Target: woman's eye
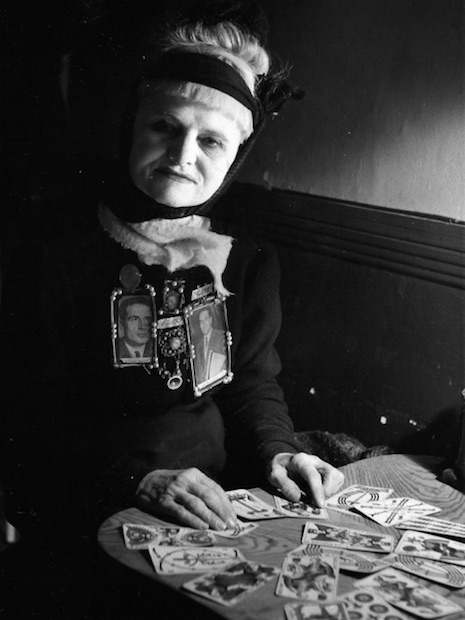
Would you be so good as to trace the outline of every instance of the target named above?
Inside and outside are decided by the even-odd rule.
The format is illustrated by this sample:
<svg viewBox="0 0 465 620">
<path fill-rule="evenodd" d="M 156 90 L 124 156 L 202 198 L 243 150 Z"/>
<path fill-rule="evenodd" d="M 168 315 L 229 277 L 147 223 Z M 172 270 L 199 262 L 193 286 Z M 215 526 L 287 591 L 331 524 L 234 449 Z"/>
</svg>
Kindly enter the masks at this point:
<svg viewBox="0 0 465 620">
<path fill-rule="evenodd" d="M 151 124 L 151 129 L 156 132 L 162 134 L 169 134 L 174 132 L 175 128 L 174 124 L 170 122 L 163 119 L 155 121 Z"/>
<path fill-rule="evenodd" d="M 218 139 L 211 137 L 208 136 L 206 137 L 201 138 L 201 142 L 204 147 L 212 149 L 221 147 L 222 146 L 221 142 Z"/>
</svg>

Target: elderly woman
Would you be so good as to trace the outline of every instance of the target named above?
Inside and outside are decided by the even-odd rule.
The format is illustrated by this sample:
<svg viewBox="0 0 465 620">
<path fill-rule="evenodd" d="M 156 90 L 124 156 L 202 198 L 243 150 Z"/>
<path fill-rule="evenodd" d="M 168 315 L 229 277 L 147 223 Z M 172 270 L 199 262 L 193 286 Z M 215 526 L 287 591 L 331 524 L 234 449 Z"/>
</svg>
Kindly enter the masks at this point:
<svg viewBox="0 0 465 620">
<path fill-rule="evenodd" d="M 281 368 L 273 346 L 280 324 L 276 258 L 272 250 L 249 239 L 233 236 L 209 215 L 214 203 L 228 186 L 266 119 L 265 86 L 270 59 L 256 38 L 229 22 L 210 27 L 184 27 L 170 34 L 164 52 L 137 83 L 123 123 L 122 160 L 125 165 L 98 211 L 100 225 L 94 235 L 81 240 L 58 240 L 53 249 L 24 248 L 11 263 L 27 277 L 12 276 L 14 294 L 5 297 L 6 385 L 9 416 L 6 447 L 3 451 L 8 514 L 23 534 L 50 541 L 61 534 L 56 522 L 66 520 L 74 535 L 87 532 L 110 512 L 134 503 L 146 511 L 162 514 L 192 527 L 222 529 L 235 525 L 236 516 L 223 488 L 227 484 L 247 485 L 251 479 L 233 477 L 241 459 L 254 474 L 260 472 L 291 501 L 298 501 L 303 490 L 319 505 L 342 484 L 342 473 L 317 457 L 299 452 L 294 442 L 292 424 L 275 377 Z M 200 355 L 207 355 L 209 325 L 202 345 L 195 340 L 201 315 L 221 334 L 222 342 L 208 359 L 212 371 L 206 380 L 200 378 Z M 143 351 L 122 354 L 123 313 Z M 27 378 L 28 390 L 19 389 L 19 377 Z"/>
</svg>

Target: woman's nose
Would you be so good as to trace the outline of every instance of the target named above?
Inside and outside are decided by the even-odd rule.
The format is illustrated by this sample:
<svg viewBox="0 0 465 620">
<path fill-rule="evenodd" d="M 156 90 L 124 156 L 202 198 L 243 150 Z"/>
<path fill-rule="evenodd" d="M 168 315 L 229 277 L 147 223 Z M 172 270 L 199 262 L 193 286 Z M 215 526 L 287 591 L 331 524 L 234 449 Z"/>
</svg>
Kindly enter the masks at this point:
<svg viewBox="0 0 465 620">
<path fill-rule="evenodd" d="M 197 142 L 194 135 L 186 134 L 178 137 L 171 143 L 168 154 L 171 161 L 176 164 L 182 167 L 191 164 L 191 165 L 195 163 L 197 155 Z"/>
</svg>

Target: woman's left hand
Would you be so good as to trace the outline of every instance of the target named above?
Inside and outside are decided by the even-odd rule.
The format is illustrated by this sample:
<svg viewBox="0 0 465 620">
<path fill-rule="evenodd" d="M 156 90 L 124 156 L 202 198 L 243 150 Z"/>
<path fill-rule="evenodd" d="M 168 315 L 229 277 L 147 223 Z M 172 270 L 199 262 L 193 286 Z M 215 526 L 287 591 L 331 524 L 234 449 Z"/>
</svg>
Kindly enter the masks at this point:
<svg viewBox="0 0 465 620">
<path fill-rule="evenodd" d="M 269 466 L 268 479 L 272 485 L 280 489 L 287 499 L 295 502 L 300 500 L 303 490 L 298 483 L 305 485 L 305 490 L 313 499 L 317 507 L 323 507 L 326 499 L 335 493 L 343 485 L 344 475 L 338 469 L 314 455 L 300 452 L 296 454 L 288 453 L 280 453 L 274 456 Z"/>
</svg>

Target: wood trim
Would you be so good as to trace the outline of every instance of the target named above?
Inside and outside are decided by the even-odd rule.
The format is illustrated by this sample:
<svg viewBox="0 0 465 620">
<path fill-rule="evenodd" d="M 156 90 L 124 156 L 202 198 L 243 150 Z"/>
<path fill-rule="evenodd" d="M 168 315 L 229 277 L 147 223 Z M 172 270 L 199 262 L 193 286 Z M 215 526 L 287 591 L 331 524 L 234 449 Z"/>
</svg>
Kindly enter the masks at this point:
<svg viewBox="0 0 465 620">
<path fill-rule="evenodd" d="M 383 269 L 460 289 L 465 289 L 465 224 L 435 217 L 391 210 L 339 200 L 308 195 L 282 190 L 268 190 L 251 184 L 235 184 L 219 207 L 220 218 L 239 224 L 251 232 L 276 245 L 329 256 L 343 260 Z"/>
</svg>

